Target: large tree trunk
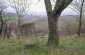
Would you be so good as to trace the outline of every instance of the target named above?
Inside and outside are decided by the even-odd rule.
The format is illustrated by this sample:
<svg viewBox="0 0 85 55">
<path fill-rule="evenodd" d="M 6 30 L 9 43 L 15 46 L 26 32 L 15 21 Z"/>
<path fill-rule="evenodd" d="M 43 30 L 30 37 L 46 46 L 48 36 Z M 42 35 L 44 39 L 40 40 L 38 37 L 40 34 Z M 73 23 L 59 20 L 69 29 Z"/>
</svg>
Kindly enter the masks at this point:
<svg viewBox="0 0 85 55">
<path fill-rule="evenodd" d="M 56 1 L 54 9 L 52 11 L 52 5 L 50 0 L 44 0 L 47 14 L 48 19 L 49 33 L 48 44 L 49 46 L 53 45 L 51 46 L 55 45 L 55 46 L 59 45 L 59 41 L 58 30 L 58 18 L 60 17 L 61 13 L 73 0 L 58 0 Z"/>
<path fill-rule="evenodd" d="M 59 41 L 58 30 L 58 19 L 60 15 L 55 16 L 57 17 L 52 17 L 49 15 L 48 14 L 48 19 L 49 31 L 49 32 L 48 45 L 59 45 Z"/>
</svg>

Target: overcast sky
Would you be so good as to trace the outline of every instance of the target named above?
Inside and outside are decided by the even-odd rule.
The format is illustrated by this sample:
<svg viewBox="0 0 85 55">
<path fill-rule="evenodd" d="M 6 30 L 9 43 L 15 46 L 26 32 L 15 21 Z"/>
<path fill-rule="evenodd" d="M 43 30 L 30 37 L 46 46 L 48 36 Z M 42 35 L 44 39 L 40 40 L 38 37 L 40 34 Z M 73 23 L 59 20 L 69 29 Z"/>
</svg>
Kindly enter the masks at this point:
<svg viewBox="0 0 85 55">
<path fill-rule="evenodd" d="M 43 15 L 46 15 L 45 5 L 44 5 L 44 0 L 40 0 L 40 2 L 38 2 L 38 0 L 33 0 L 31 5 L 29 9 L 29 13 L 32 13 L 32 14 L 41 14 L 41 15 L 43 14 Z M 71 10 L 70 8 L 66 8 L 62 13 L 62 15 L 67 15 L 68 13 L 70 16 L 71 14 L 75 14 L 74 11 Z M 9 7 L 7 8 L 7 11 L 9 11 L 9 12 L 15 12 L 14 9 Z M 38 4 L 37 3 L 38 3 Z M 37 4 L 37 5 L 36 4 Z"/>
</svg>

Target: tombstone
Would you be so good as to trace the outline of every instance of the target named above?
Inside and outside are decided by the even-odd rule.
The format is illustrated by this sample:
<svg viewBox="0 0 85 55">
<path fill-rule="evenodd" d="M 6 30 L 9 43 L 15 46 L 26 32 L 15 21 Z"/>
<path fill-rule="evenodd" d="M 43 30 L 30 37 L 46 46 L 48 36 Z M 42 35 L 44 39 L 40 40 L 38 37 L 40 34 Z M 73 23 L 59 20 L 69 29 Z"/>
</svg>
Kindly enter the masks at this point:
<svg viewBox="0 0 85 55">
<path fill-rule="evenodd" d="M 26 37 L 25 43 L 31 45 L 32 45 L 36 44 L 37 40 L 36 32 L 34 23 L 29 23 L 21 25 L 20 30 L 21 28 L 21 34 L 22 34 L 25 39 Z"/>
<path fill-rule="evenodd" d="M 26 36 L 34 35 L 36 32 L 34 23 L 29 23 L 21 25 L 21 29 L 20 27 L 22 34 L 23 35 L 28 35 Z"/>
</svg>

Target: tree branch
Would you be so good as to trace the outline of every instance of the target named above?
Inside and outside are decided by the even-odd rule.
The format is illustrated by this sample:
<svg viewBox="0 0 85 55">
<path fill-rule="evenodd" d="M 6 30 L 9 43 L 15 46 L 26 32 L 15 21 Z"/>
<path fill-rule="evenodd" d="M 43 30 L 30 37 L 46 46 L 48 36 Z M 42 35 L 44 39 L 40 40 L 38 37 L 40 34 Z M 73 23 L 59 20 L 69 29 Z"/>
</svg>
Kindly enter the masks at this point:
<svg viewBox="0 0 85 55">
<path fill-rule="evenodd" d="M 57 2 L 54 9 L 51 14 L 52 16 L 56 16 L 57 14 L 62 12 L 73 0 L 59 0 L 59 2 Z"/>
<path fill-rule="evenodd" d="M 51 14 L 52 10 L 52 6 L 50 0 L 44 0 L 47 13 L 49 13 L 49 16 Z"/>
</svg>

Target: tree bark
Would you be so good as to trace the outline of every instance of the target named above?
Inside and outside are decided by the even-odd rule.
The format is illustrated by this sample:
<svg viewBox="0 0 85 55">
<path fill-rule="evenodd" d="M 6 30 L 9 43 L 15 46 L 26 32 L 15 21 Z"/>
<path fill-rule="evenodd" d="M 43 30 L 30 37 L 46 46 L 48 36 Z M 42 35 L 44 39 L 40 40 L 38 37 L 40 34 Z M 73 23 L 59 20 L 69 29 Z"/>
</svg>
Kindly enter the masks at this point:
<svg viewBox="0 0 85 55">
<path fill-rule="evenodd" d="M 78 33 L 78 37 L 80 37 L 81 31 L 81 23 L 82 15 L 80 15 L 79 26 Z"/>
<path fill-rule="evenodd" d="M 59 41 L 58 30 L 58 19 L 60 15 L 61 14 L 57 14 L 57 16 L 55 17 L 51 17 L 53 16 L 48 15 L 48 22 L 49 30 L 49 34 L 48 43 L 47 43 L 49 46 L 54 45 L 59 45 Z"/>
<path fill-rule="evenodd" d="M 3 29 L 3 21 L 2 16 L 0 16 L 1 20 L 0 18 L 1 23 L 0 32 L 0 37 Z"/>
<path fill-rule="evenodd" d="M 47 14 L 48 19 L 49 33 L 48 43 L 46 43 L 50 46 L 54 46 L 52 45 L 58 46 L 59 45 L 59 41 L 58 30 L 58 20 L 60 16 L 62 11 L 74 0 L 57 0 L 55 6 L 53 10 L 52 9 L 52 5 L 50 0 L 44 0 Z"/>
<path fill-rule="evenodd" d="M 84 4 L 84 0 L 82 0 L 80 9 L 80 13 L 79 24 L 78 35 L 78 37 L 80 37 L 81 31 L 81 26 L 82 22 L 83 10 Z"/>
</svg>

